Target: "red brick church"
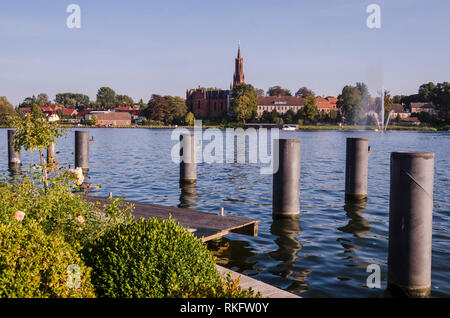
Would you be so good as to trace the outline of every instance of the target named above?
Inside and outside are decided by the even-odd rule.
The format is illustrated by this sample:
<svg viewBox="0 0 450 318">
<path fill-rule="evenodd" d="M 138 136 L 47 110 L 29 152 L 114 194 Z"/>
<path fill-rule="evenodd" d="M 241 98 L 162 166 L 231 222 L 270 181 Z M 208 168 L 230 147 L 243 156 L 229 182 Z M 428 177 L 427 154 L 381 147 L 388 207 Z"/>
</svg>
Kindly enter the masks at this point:
<svg viewBox="0 0 450 318">
<path fill-rule="evenodd" d="M 215 118 L 220 117 L 226 114 L 230 104 L 232 89 L 234 85 L 241 84 L 245 82 L 243 70 L 243 58 L 241 57 L 240 46 L 239 44 L 237 57 L 235 60 L 235 72 L 233 78 L 233 82 L 230 86 L 230 90 L 197 88 L 198 89 L 191 89 L 186 92 L 186 102 L 188 110 L 194 114 L 196 118 L 203 117 Z"/>
</svg>

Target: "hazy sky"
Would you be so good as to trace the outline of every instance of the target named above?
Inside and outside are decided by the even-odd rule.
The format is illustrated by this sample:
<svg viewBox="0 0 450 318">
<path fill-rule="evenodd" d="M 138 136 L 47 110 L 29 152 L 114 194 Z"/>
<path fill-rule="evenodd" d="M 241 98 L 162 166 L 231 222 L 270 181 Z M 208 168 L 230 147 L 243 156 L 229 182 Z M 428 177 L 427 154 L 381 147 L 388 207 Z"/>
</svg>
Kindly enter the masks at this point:
<svg viewBox="0 0 450 318">
<path fill-rule="evenodd" d="M 115 1 L 70 0 L 10 1 L 0 0 L 0 96 L 5 95 L 15 106 L 27 96 L 44 92 L 53 99 L 58 92 L 74 92 L 88 94 L 93 100 L 99 87 L 108 85 L 118 93 L 147 101 L 153 93 L 185 96 L 186 89 L 198 86 L 228 88 L 232 79 L 238 39 L 241 43 L 246 82 L 265 90 L 274 85 L 280 85 L 295 91 L 302 86 L 307 86 L 320 95 L 337 95 L 345 85 L 362 81 L 368 84 L 373 95 L 382 85 L 393 94 L 415 94 L 420 84 L 431 81 L 435 82 L 450 81 L 450 0 L 401 0 L 379 1 L 344 0 L 316 1 L 215 0 Z M 81 29 L 68 29 L 66 8 L 71 2 L 81 6 Z M 366 8 L 371 2 L 381 6 L 381 29 L 368 29 Z"/>
</svg>

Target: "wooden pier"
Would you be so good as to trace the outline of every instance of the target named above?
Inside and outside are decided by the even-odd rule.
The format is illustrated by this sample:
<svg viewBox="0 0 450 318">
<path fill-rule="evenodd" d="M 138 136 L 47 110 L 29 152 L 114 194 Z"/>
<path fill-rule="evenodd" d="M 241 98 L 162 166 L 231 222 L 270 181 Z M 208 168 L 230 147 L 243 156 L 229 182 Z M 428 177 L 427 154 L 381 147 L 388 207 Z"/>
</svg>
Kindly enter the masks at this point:
<svg viewBox="0 0 450 318">
<path fill-rule="evenodd" d="M 123 202 L 128 202 L 133 204 L 135 208 L 133 214 L 137 218 L 146 218 L 159 217 L 165 219 L 171 218 L 179 222 L 181 226 L 187 228 L 205 242 L 225 235 L 231 233 L 236 233 L 253 236 L 257 236 L 258 232 L 258 225 L 259 221 L 249 218 L 227 215 L 221 216 L 217 213 L 200 212 L 193 209 L 172 207 L 158 205 L 133 201 L 125 200 Z M 86 196 L 87 200 L 93 202 L 100 201 L 103 205 L 107 200 L 107 198 L 92 196 Z"/>
<path fill-rule="evenodd" d="M 249 277 L 228 269 L 222 266 L 216 265 L 216 267 L 222 277 L 227 276 L 230 272 L 232 279 L 239 278 L 239 285 L 243 288 L 252 288 L 256 292 L 260 292 L 262 295 L 262 297 L 269 298 L 302 298 L 299 296 L 291 293 L 281 289 Z"/>
</svg>

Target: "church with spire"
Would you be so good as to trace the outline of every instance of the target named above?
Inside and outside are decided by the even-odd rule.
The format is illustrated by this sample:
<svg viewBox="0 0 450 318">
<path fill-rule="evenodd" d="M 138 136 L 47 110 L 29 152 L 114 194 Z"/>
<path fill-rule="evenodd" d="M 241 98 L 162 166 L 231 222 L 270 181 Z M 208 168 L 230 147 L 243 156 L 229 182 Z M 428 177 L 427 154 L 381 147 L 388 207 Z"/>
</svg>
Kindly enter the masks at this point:
<svg viewBox="0 0 450 318">
<path fill-rule="evenodd" d="M 239 43 L 237 56 L 235 60 L 235 68 L 232 82 L 229 90 L 225 90 L 214 88 L 203 88 L 199 87 L 195 89 L 186 90 L 186 103 L 188 111 L 192 112 L 196 118 L 216 118 L 224 116 L 227 114 L 230 104 L 232 90 L 234 86 L 245 83 L 243 68 L 243 59 L 241 55 L 240 45 Z"/>
<path fill-rule="evenodd" d="M 240 44 L 239 42 L 238 50 L 238 54 L 236 59 L 235 60 L 235 72 L 233 78 L 233 86 L 229 87 L 232 89 L 232 87 L 236 85 L 245 83 L 245 80 L 243 70 L 243 58 L 241 57 Z"/>
</svg>

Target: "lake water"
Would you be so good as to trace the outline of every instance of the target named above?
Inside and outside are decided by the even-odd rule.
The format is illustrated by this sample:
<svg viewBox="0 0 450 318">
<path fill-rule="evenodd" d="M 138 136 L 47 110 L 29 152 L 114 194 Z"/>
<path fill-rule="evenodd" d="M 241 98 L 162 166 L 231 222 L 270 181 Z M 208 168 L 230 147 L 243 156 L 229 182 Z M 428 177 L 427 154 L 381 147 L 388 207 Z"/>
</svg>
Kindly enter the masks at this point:
<svg viewBox="0 0 450 318">
<path fill-rule="evenodd" d="M 332 131 L 302 132 L 281 131 L 281 137 L 301 139 L 301 214 L 298 220 L 273 220 L 271 214 L 272 176 L 260 174 L 259 164 L 238 163 L 210 164 L 202 163 L 198 165 L 198 182 L 194 189 L 179 190 L 179 166 L 171 161 L 171 149 L 177 142 L 171 140 L 171 130 L 145 129 L 91 129 L 90 134 L 95 140 L 91 147 L 89 182 L 101 186 L 94 194 L 106 196 L 110 193 L 139 201 L 172 206 L 181 204 L 195 206 L 198 210 L 216 213 L 223 206 L 227 214 L 249 217 L 260 220 L 258 237 L 231 234 L 207 244 L 222 265 L 304 297 L 378 297 L 382 295 L 387 283 L 388 215 L 389 211 L 390 157 L 391 151 L 429 151 L 435 153 L 435 168 L 432 267 L 432 297 L 450 297 L 450 254 L 449 250 L 450 200 L 450 132 L 390 132 L 383 134 L 369 131 L 351 132 Z M 368 137 L 371 153 L 369 159 L 368 202 L 361 205 L 344 205 L 345 146 L 347 137 Z M 73 165 L 74 133 L 70 132 L 57 144 L 58 160 Z M 369 275 L 366 271 L 367 264 L 379 264 L 381 268 L 382 289 L 368 289 L 365 281 Z M 7 171 L 6 129 L 0 129 L 0 174 Z M 38 154 L 22 153 L 24 164 L 38 161 Z"/>
</svg>

